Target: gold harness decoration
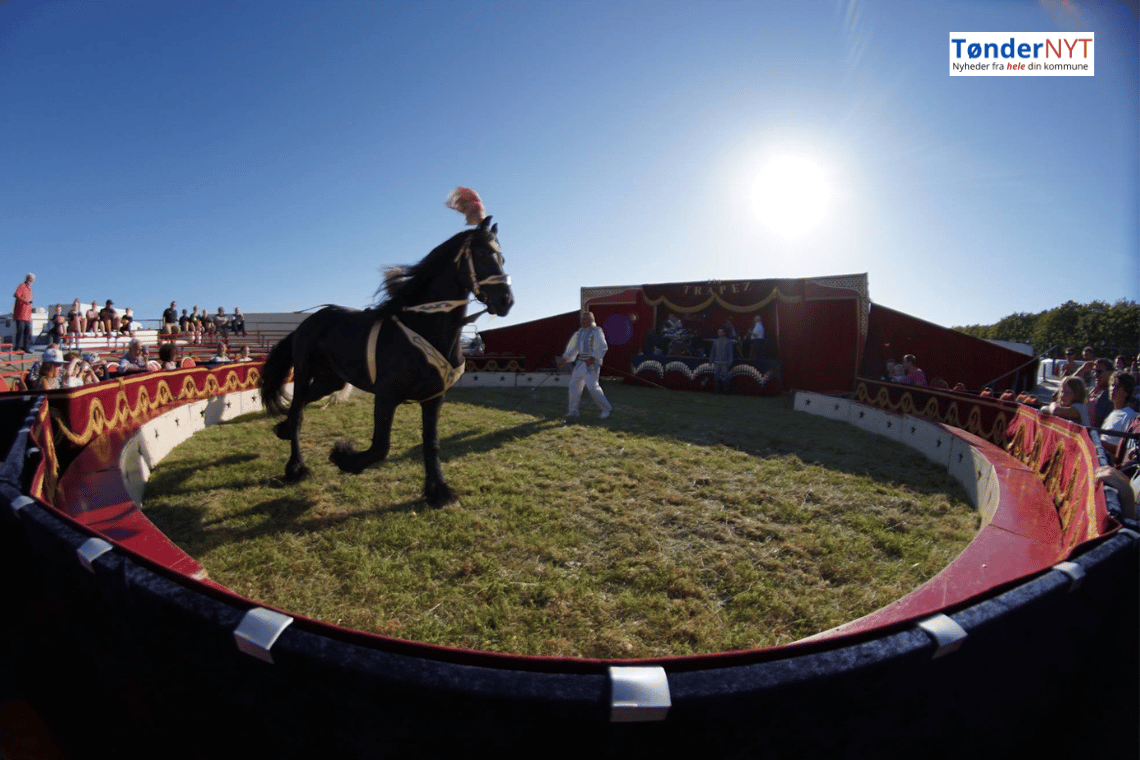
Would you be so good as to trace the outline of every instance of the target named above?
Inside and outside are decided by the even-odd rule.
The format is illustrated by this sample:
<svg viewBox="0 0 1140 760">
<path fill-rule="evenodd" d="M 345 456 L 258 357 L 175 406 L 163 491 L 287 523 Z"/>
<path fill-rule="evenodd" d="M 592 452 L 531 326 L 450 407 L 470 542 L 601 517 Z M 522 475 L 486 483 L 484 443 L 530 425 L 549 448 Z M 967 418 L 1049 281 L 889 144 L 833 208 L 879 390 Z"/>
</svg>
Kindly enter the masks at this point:
<svg viewBox="0 0 1140 760">
<path fill-rule="evenodd" d="M 402 323 L 396 316 L 392 315 L 390 319 L 399 327 L 412 345 L 420 351 L 426 361 L 439 372 L 443 387 L 438 393 L 426 399 L 417 399 L 421 403 L 447 392 L 462 375 L 465 369 L 465 360 L 457 367 L 453 367 L 448 360 L 428 341 Z M 372 383 L 376 383 L 376 349 L 379 332 L 384 320 L 375 320 L 369 335 L 366 354 L 369 377 Z M 455 303 L 465 305 L 466 301 L 459 302 L 440 302 L 422 305 L 432 307 L 448 303 Z M 408 311 L 429 311 L 421 307 L 411 307 Z M 437 311 L 441 309 L 431 309 Z"/>
</svg>

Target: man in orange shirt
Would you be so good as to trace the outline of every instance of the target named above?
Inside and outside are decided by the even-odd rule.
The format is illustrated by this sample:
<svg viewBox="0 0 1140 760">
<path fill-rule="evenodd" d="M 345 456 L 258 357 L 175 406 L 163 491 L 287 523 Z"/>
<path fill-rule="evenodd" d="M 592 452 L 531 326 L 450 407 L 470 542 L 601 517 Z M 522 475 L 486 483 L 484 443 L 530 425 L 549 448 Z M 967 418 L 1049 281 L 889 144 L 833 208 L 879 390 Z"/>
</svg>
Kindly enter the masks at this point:
<svg viewBox="0 0 1140 760">
<path fill-rule="evenodd" d="M 17 288 L 14 293 L 15 303 L 13 310 L 13 318 L 16 323 L 16 332 L 12 350 L 20 352 L 29 352 L 31 348 L 31 325 L 33 292 L 31 287 L 35 280 L 35 274 L 28 273 L 25 279 Z"/>
</svg>

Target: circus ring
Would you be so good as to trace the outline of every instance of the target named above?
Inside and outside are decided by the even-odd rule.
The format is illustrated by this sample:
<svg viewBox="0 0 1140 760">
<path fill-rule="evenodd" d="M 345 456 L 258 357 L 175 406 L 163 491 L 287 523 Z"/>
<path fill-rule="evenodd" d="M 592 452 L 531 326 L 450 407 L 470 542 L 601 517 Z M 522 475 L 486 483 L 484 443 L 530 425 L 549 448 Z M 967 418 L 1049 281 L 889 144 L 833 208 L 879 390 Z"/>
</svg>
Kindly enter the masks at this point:
<svg viewBox="0 0 1140 760">
<path fill-rule="evenodd" d="M 1081 748 L 1099 756 L 1136 754 L 1138 547 L 1136 524 L 1121 525 L 1090 477 L 1100 451 L 1083 432 L 1057 420 L 1043 421 L 1012 406 L 861 382 L 854 400 L 800 393 L 796 406 L 902 440 L 946 467 L 966 486 L 982 514 L 983 528 L 962 555 L 930 582 L 881 611 L 793 644 L 761 650 L 638 661 L 535 658 L 447 648 L 365 634 L 266 607 L 210 581 L 197 563 L 156 531 L 135 507 L 149 471 L 180 441 L 207 426 L 259 408 L 257 364 L 144 375 L 77 391 L 5 398 L 0 405 L 3 500 L 0 528 L 6 611 L 3 670 L 75 757 L 103 750 L 123 756 L 202 757 L 252 752 L 285 756 L 424 757 L 475 749 L 513 755 L 754 757 L 952 755 L 1026 749 L 1054 753 Z"/>
</svg>

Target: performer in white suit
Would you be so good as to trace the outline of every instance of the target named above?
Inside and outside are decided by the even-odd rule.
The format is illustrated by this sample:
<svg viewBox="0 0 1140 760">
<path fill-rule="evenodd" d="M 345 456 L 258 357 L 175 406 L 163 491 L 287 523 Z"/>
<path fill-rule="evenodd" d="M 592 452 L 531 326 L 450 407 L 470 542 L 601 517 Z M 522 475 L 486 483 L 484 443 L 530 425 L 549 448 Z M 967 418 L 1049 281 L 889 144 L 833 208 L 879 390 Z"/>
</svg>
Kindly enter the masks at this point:
<svg viewBox="0 0 1140 760">
<path fill-rule="evenodd" d="M 610 416 L 612 409 L 599 384 L 599 376 L 603 358 L 608 348 L 603 330 L 596 325 L 594 316 L 588 311 L 582 311 L 580 323 L 581 328 L 572 335 L 563 354 L 558 361 L 560 367 L 576 360 L 569 385 L 569 404 L 568 417 L 577 417 L 583 388 L 588 389 L 593 400 L 602 411 L 600 417 L 604 419 Z"/>
</svg>

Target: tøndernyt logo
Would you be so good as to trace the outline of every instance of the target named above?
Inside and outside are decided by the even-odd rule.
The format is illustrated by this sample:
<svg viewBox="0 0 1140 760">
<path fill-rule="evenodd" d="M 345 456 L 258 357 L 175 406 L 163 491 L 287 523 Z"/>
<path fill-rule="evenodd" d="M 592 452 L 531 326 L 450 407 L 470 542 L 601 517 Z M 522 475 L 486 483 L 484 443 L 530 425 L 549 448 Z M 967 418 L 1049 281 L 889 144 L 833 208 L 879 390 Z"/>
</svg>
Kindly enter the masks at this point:
<svg viewBox="0 0 1140 760">
<path fill-rule="evenodd" d="M 1094 76 L 1095 64 L 1094 33 L 996 32 L 949 33 L 949 76 Z"/>
</svg>

